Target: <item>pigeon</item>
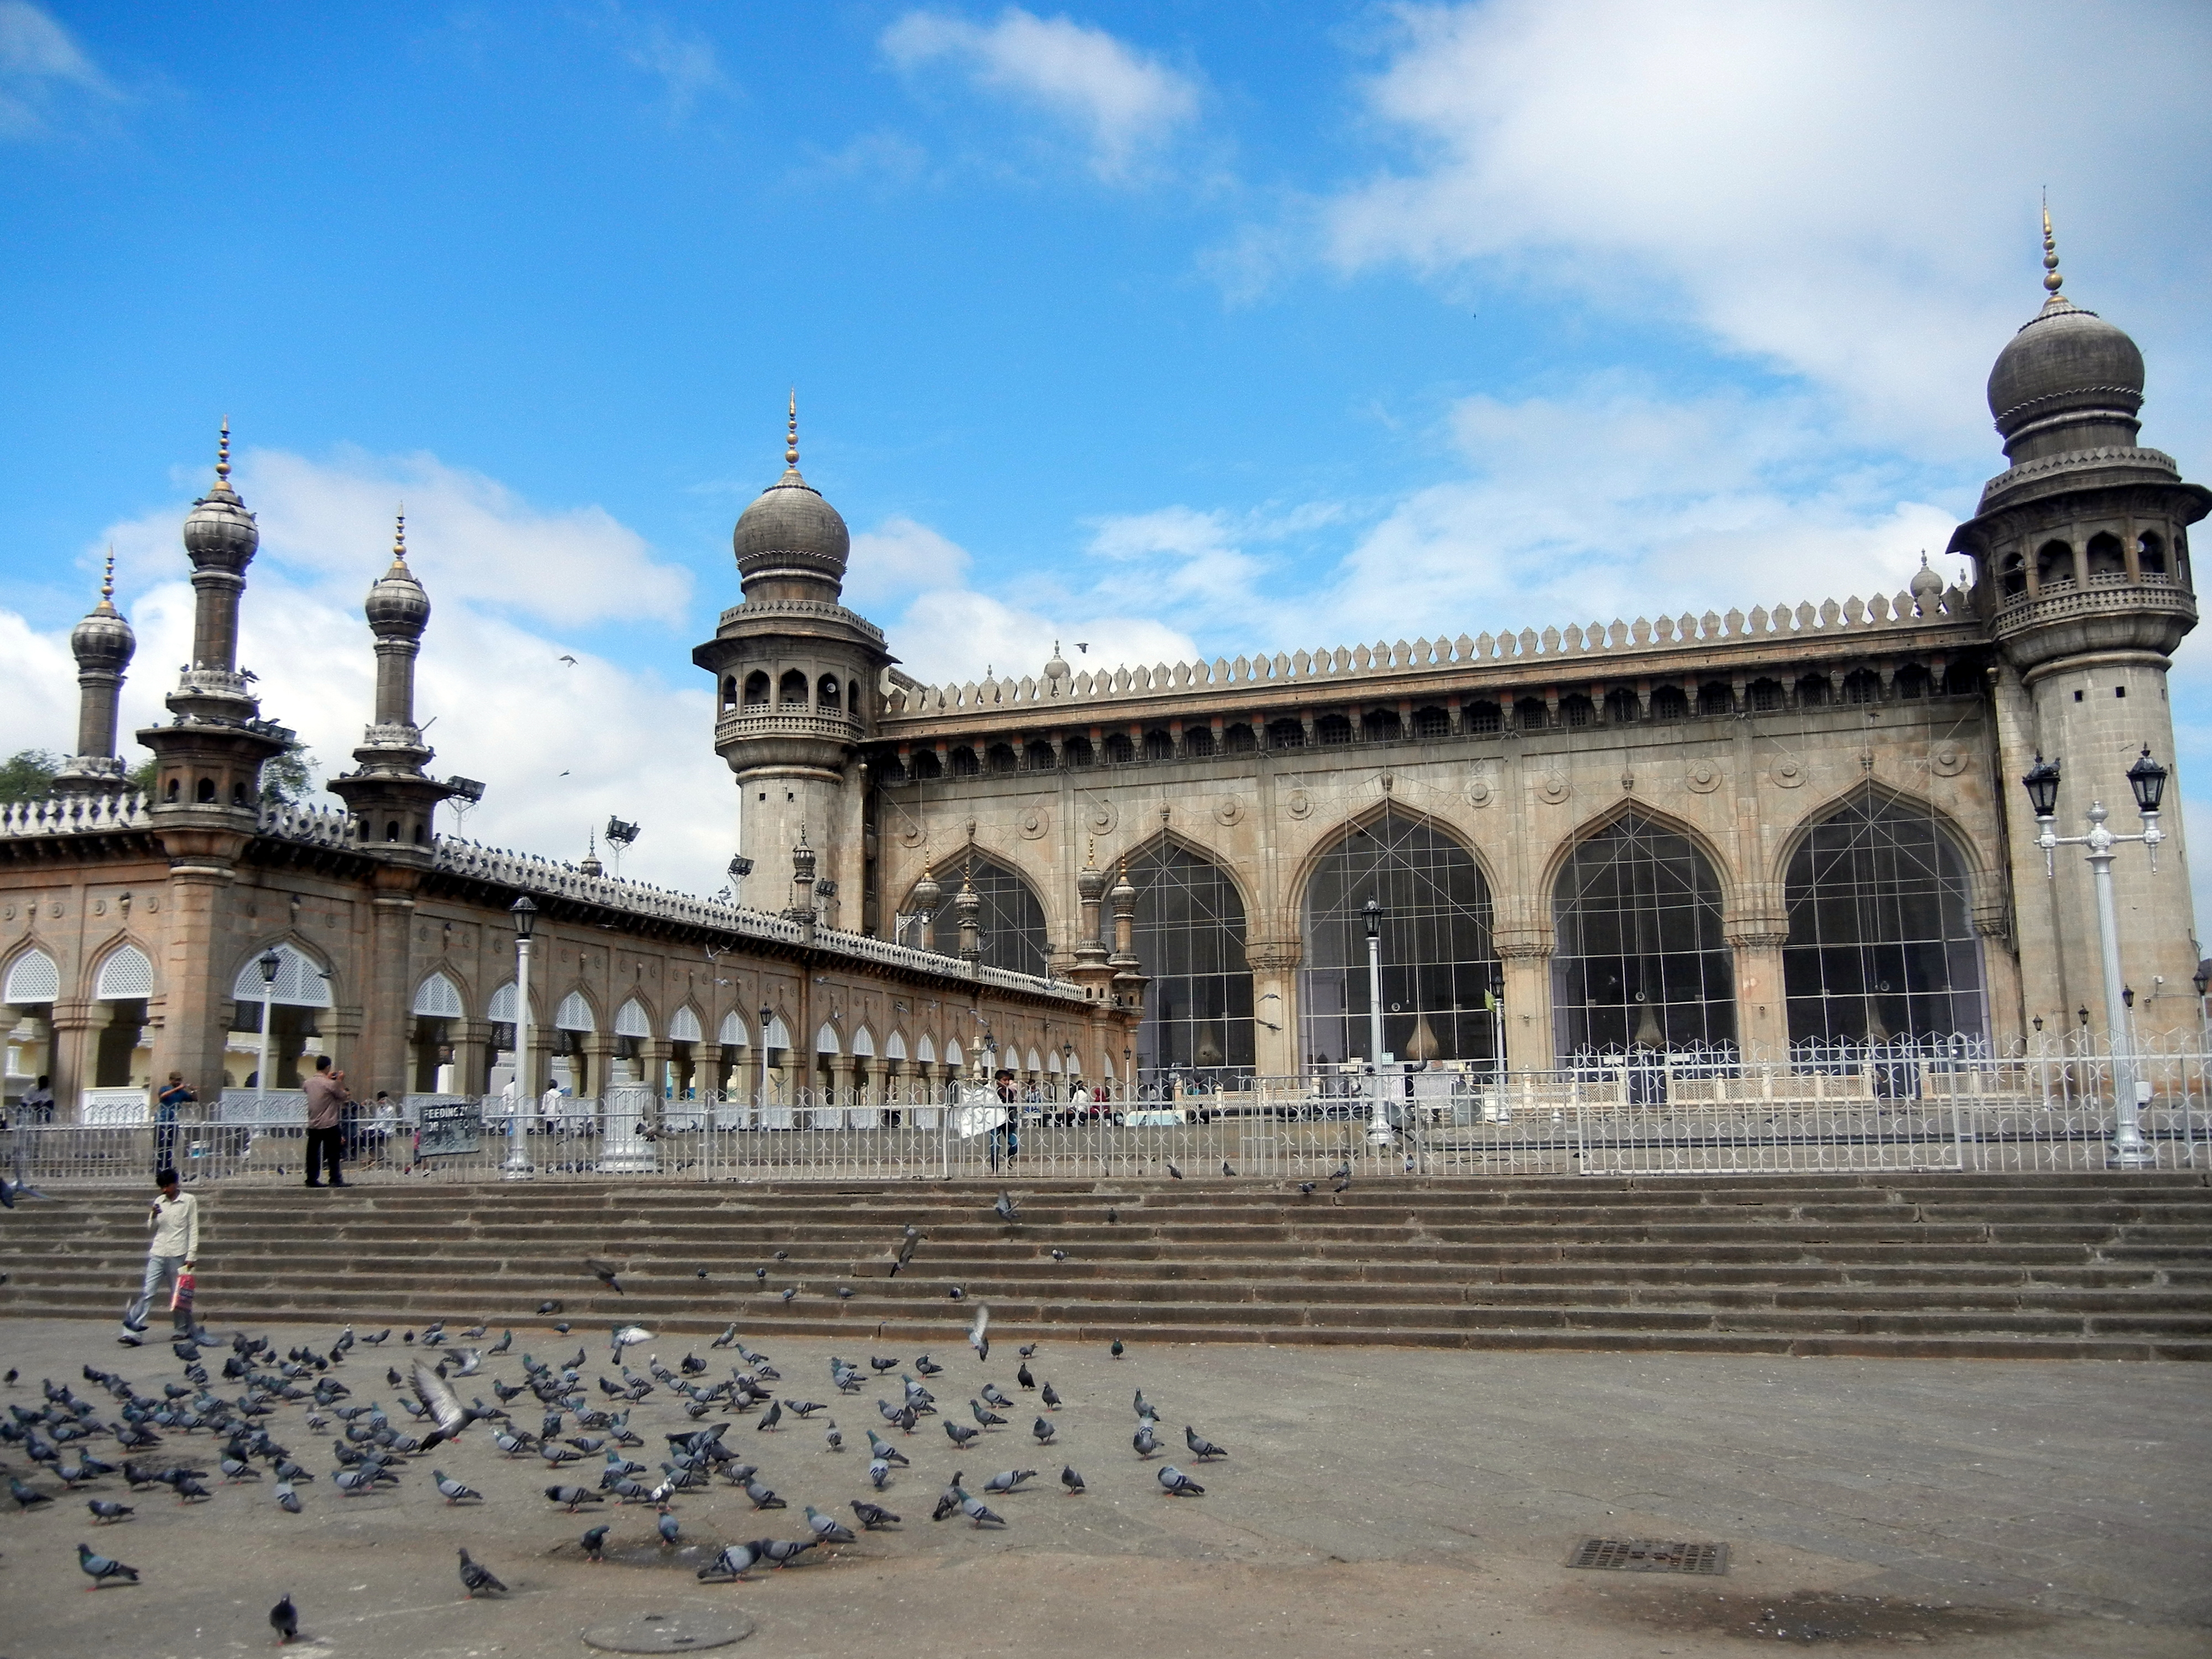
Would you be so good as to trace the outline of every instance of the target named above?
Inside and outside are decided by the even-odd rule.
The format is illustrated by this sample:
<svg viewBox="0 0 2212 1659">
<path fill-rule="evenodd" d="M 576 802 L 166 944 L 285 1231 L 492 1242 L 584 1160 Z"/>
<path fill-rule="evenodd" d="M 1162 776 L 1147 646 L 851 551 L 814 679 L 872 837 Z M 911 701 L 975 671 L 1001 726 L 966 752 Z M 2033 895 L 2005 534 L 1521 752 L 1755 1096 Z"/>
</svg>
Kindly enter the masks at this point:
<svg viewBox="0 0 2212 1659">
<path fill-rule="evenodd" d="M 756 1479 L 749 1479 L 744 1484 L 744 1488 L 756 1510 L 780 1509 L 787 1508 L 787 1504 L 771 1489 Z"/>
<path fill-rule="evenodd" d="M 378 1346 L 387 1340 L 391 1334 L 391 1328 L 387 1328 L 380 1333 L 362 1338 L 362 1341 L 369 1346 Z"/>
<path fill-rule="evenodd" d="M 1059 1248 L 1054 1248 L 1050 1253 L 1051 1258 L 1056 1262 L 1065 1262 L 1067 1259 L 1067 1254 L 1065 1249 Z"/>
<path fill-rule="evenodd" d="M 1184 1179 L 1183 1174 L 1170 1158 L 1166 1161 L 1166 1167 L 1171 1177 L 1176 1180 L 1180 1181 Z"/>
<path fill-rule="evenodd" d="M 662 1549 L 672 1548 L 680 1541 L 680 1530 L 678 1523 L 672 1515 L 664 1512 L 659 1516 L 657 1528 Z"/>
<path fill-rule="evenodd" d="M 1086 1489 L 1083 1477 L 1070 1466 L 1064 1466 L 1060 1480 L 1070 1495 L 1081 1495 Z"/>
<path fill-rule="evenodd" d="M 797 1286 L 790 1286 L 781 1292 L 781 1299 L 787 1304 L 794 1299 L 800 1287 Z"/>
<path fill-rule="evenodd" d="M 842 1451 L 843 1444 L 842 1433 L 833 1419 L 828 1423 L 824 1436 L 826 1449 L 833 1453 Z"/>
<path fill-rule="evenodd" d="M 739 1578 L 758 1560 L 758 1553 L 751 1544 L 736 1543 L 727 1547 L 711 1562 L 697 1570 L 696 1577 L 702 1580 L 716 1576 Z"/>
<path fill-rule="evenodd" d="M 851 1499 L 851 1506 L 864 1529 L 873 1531 L 900 1523 L 901 1516 L 866 1500 Z"/>
<path fill-rule="evenodd" d="M 540 1445 L 538 1449 L 540 1456 L 550 1465 L 557 1466 L 566 1462 L 579 1461 L 580 1455 L 568 1447 L 556 1443 L 547 1443 Z"/>
<path fill-rule="evenodd" d="M 1228 1454 L 1226 1450 L 1198 1434 L 1193 1427 L 1186 1425 L 1186 1443 L 1194 1457 L 1201 1462 L 1226 1457 Z"/>
<path fill-rule="evenodd" d="M 594 1563 L 604 1563 L 604 1542 L 611 1528 L 608 1525 L 603 1524 L 588 1529 L 579 1540 L 588 1561 Z"/>
<path fill-rule="evenodd" d="M 1036 1380 L 1025 1361 L 1018 1368 L 1017 1373 L 1018 1386 L 1025 1390 L 1034 1389 L 1036 1386 Z"/>
<path fill-rule="evenodd" d="M 918 1244 L 919 1237 L 917 1230 L 911 1223 L 905 1228 L 892 1265 L 886 1276 L 894 1279 L 901 1270 L 910 1263 Z"/>
<path fill-rule="evenodd" d="M 1041 1346 L 1037 1341 L 1018 1346 L 1017 1352 L 1021 1358 L 1025 1359 L 1034 1357 Z"/>
<path fill-rule="evenodd" d="M 473 1561 L 465 1547 L 459 1550 L 458 1569 L 459 1578 L 469 1598 L 473 1599 L 483 1590 L 505 1594 L 507 1589 L 489 1570 Z"/>
<path fill-rule="evenodd" d="M 1135 1415 L 1140 1419 L 1149 1419 L 1157 1421 L 1158 1414 L 1157 1409 L 1146 1398 L 1140 1387 L 1133 1395 L 1133 1407 Z"/>
<path fill-rule="evenodd" d="M 95 1518 L 95 1524 L 112 1522 L 133 1516 L 135 1510 L 111 1500 L 94 1498 L 88 1501 L 88 1508 Z"/>
<path fill-rule="evenodd" d="M 422 1438 L 420 1449 L 426 1451 L 455 1437 L 481 1416 L 475 1408 L 462 1407 L 454 1391 L 436 1369 L 418 1358 L 413 1369 L 413 1386 L 418 1400 L 427 1413 L 434 1420 L 435 1427 Z"/>
<path fill-rule="evenodd" d="M 1316 1183 L 1310 1181 L 1297 1182 L 1297 1190 L 1303 1196 L 1310 1196 L 1316 1190 Z"/>
<path fill-rule="evenodd" d="M 301 1504 L 291 1482 L 288 1480 L 279 1482 L 273 1490 L 278 1504 L 289 1513 L 297 1514 L 301 1512 Z"/>
<path fill-rule="evenodd" d="M 917 1357 L 915 1364 L 915 1370 L 926 1377 L 941 1374 L 943 1369 L 926 1353 Z"/>
<path fill-rule="evenodd" d="M 986 1483 L 986 1492 L 1004 1494 L 1014 1492 L 1024 1481 L 1035 1478 L 1036 1472 L 1033 1470 L 1006 1470 L 995 1474 Z"/>
<path fill-rule="evenodd" d="M 855 1541 L 855 1534 L 833 1517 L 821 1513 L 810 1504 L 805 1508 L 805 1518 L 818 1540 L 830 1544 L 848 1544 Z"/>
<path fill-rule="evenodd" d="M 11 1476 L 9 1482 L 11 1494 L 21 1508 L 27 1509 L 38 1504 L 52 1502 L 51 1496 L 29 1486 L 19 1478 Z"/>
<path fill-rule="evenodd" d="M 963 1493 L 960 1505 L 961 1511 L 967 1515 L 975 1527 L 980 1528 L 987 1524 L 1002 1526 L 1006 1524 L 1003 1518 L 991 1510 L 979 1500 Z"/>
<path fill-rule="evenodd" d="M 1058 1409 L 1063 1401 L 1048 1381 L 1043 1383 L 1041 1392 L 1041 1401 L 1049 1409 Z"/>
<path fill-rule="evenodd" d="M 1121 1340 L 1117 1337 L 1111 1343 L 1109 1352 L 1111 1358 L 1117 1361 L 1122 1358 L 1126 1350 Z"/>
<path fill-rule="evenodd" d="M 1033 1436 L 1040 1445 L 1048 1444 L 1054 1437 L 1057 1426 L 1043 1416 L 1039 1416 L 1034 1422 L 1032 1431 Z"/>
<path fill-rule="evenodd" d="M 1332 1177 L 1334 1192 L 1340 1194 L 1347 1190 L 1352 1180 L 1352 1170 L 1347 1158 Z"/>
<path fill-rule="evenodd" d="M 726 1326 L 725 1332 L 710 1344 L 710 1347 L 715 1349 L 723 1349 L 731 1346 L 736 1340 L 737 1327 L 734 1322 Z"/>
<path fill-rule="evenodd" d="M 635 1325 L 624 1326 L 616 1325 L 611 1328 L 611 1340 L 615 1356 L 618 1359 L 623 1348 L 641 1344 L 653 1339 L 653 1333 Z"/>
<path fill-rule="evenodd" d="M 968 1340 L 981 1362 L 988 1363 L 989 1346 L 988 1331 L 990 1315 L 988 1306 L 979 1305 L 975 1321 L 967 1333 Z"/>
<path fill-rule="evenodd" d="M 618 1269 L 611 1264 L 594 1258 L 586 1258 L 583 1264 L 586 1269 L 602 1283 L 619 1294 L 625 1294 L 617 1279 Z"/>
<path fill-rule="evenodd" d="M 956 1446 L 964 1448 L 971 1442 L 979 1437 L 981 1430 L 946 1420 L 944 1425 L 945 1431 Z"/>
<path fill-rule="evenodd" d="M 572 1515 L 580 1505 L 601 1502 L 600 1494 L 592 1490 L 576 1485 L 553 1485 L 544 1489 L 548 1500 L 562 1505 Z"/>
<path fill-rule="evenodd" d="M 779 1570 L 799 1559 L 805 1551 L 815 1547 L 818 1540 L 811 1538 L 804 1540 L 755 1540 L 751 1547 L 758 1556 L 767 1559 Z"/>
<path fill-rule="evenodd" d="M 1236 1173 L 1229 1160 L 1224 1158 L 1222 1164 L 1222 1172 L 1224 1176 L 1233 1177 Z"/>
<path fill-rule="evenodd" d="M 484 1351 L 488 1356 L 503 1355 L 510 1350 L 513 1340 L 513 1334 L 511 1329 L 506 1329 L 503 1333 L 500 1341 Z"/>
<path fill-rule="evenodd" d="M 970 1399 L 971 1413 L 980 1427 L 1003 1426 L 1007 1420 L 985 1407 L 981 1401 Z"/>
<path fill-rule="evenodd" d="M 431 1473 L 437 1490 L 450 1506 L 471 1499 L 482 1501 L 483 1494 L 459 1481 L 450 1480 L 439 1470 L 434 1468 Z"/>
<path fill-rule="evenodd" d="M 1171 1464 L 1163 1466 L 1156 1474 L 1161 1487 L 1170 1496 L 1190 1497 L 1203 1495 L 1205 1488 L 1189 1479 Z"/>
<path fill-rule="evenodd" d="M 276 1632 L 279 1646 L 289 1644 L 298 1634 L 298 1613 L 288 1592 L 269 1610 L 269 1624 Z"/>
<path fill-rule="evenodd" d="M 112 1578 L 135 1583 L 139 1582 L 140 1575 L 137 1570 L 118 1560 L 98 1554 L 80 1541 L 77 1549 L 80 1568 L 93 1582 L 89 1588 L 96 1589 L 106 1581 Z"/>
<path fill-rule="evenodd" d="M 1133 1446 L 1140 1457 L 1149 1457 L 1162 1449 L 1153 1433 L 1152 1419 L 1142 1419 L 1133 1438 Z"/>
<path fill-rule="evenodd" d="M 841 1285 L 836 1288 L 836 1294 L 840 1300 L 851 1300 L 855 1293 L 849 1285 Z"/>
<path fill-rule="evenodd" d="M 896 1466 L 908 1467 L 908 1460 L 896 1447 L 884 1440 L 872 1429 L 866 1432 L 872 1455 Z"/>
<path fill-rule="evenodd" d="M 1109 1206 L 1106 1212 L 1106 1218 L 1109 1224 L 1117 1224 L 1119 1220 L 1118 1210 L 1113 1206 Z"/>
<path fill-rule="evenodd" d="M 871 1355 L 868 1359 L 871 1369 L 879 1374 L 897 1370 L 902 1362 L 896 1358 L 886 1358 Z"/>
<path fill-rule="evenodd" d="M 954 1285 L 948 1288 L 949 1299 L 957 1302 L 965 1299 L 966 1292 L 963 1287 Z"/>
<path fill-rule="evenodd" d="M 1012 1224 L 1018 1222 L 1019 1215 L 1018 1208 L 1008 1192 L 1002 1189 L 994 1206 L 994 1212 L 1001 1221 Z"/>
<path fill-rule="evenodd" d="M 768 1411 L 756 1425 L 756 1431 L 772 1430 L 777 1426 L 781 1419 L 782 1408 L 780 1401 L 772 1401 Z"/>
</svg>

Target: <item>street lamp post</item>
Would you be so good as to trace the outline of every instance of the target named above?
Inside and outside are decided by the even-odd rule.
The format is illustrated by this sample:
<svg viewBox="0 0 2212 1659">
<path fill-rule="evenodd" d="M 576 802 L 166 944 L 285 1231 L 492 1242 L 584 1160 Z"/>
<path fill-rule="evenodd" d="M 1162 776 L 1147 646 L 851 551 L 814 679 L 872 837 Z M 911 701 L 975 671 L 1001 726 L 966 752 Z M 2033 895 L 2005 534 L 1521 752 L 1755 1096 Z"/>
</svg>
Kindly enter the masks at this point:
<svg viewBox="0 0 2212 1659">
<path fill-rule="evenodd" d="M 2055 879 L 2055 848 L 2067 845 L 2085 845 L 2093 872 L 2116 1115 L 2108 1167 L 2136 1168 L 2154 1164 L 2156 1157 L 2142 1137 L 2134 1057 L 2128 1037 L 2130 995 L 2123 981 L 2112 871 L 2114 847 L 2123 842 L 2142 842 L 2155 871 L 2156 848 L 2165 837 L 2157 823 L 2167 770 L 2151 759 L 2147 744 L 2127 775 L 2144 827 L 2139 835 L 2116 835 L 2106 827 L 2108 813 L 2100 800 L 2094 800 L 2087 815 L 2089 829 L 2085 836 L 2062 837 L 2055 833 L 2055 811 L 2060 778 L 2059 765 L 2037 756 L 2035 766 L 2022 779 L 2041 830 L 2036 843 L 2046 854 L 2046 875 Z"/>
<path fill-rule="evenodd" d="M 266 1127 L 266 1103 L 269 1086 L 272 1026 L 273 984 L 283 961 L 273 946 L 256 960 L 263 983 L 259 1048 L 257 1073 L 258 1092 L 256 1112 L 257 1127 Z"/>
<path fill-rule="evenodd" d="M 1382 911 L 1378 900 L 1371 896 L 1362 908 L 1366 935 L 1370 998 L 1370 1121 L 1367 1138 L 1375 1145 L 1387 1144 L 1392 1138 L 1386 1115 L 1383 1097 L 1383 1025 L 1379 952 Z"/>
<path fill-rule="evenodd" d="M 517 963 L 516 1048 L 514 1097 L 507 1128 L 510 1151 L 502 1168 L 502 1178 L 512 1182 L 534 1179 L 534 1170 L 529 1153 L 525 1115 L 534 1103 L 533 1084 L 529 1065 L 532 1011 L 530 975 L 536 905 L 526 895 L 520 896 L 509 908 L 516 934 Z"/>
<path fill-rule="evenodd" d="M 769 1030 L 775 1017 L 772 1006 L 763 1005 L 759 1011 L 760 1060 L 760 1084 L 755 1114 L 751 1120 L 757 1127 L 764 1127 L 770 1094 L 770 1072 Z"/>
</svg>

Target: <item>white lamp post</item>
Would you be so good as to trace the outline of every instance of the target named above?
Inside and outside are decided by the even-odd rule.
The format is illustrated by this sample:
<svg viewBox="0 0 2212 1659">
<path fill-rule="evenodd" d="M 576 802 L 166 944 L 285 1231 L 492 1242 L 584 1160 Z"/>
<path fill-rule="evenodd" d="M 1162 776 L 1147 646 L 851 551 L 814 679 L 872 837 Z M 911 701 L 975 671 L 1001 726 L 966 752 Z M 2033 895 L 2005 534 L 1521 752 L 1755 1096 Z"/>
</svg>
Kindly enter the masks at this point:
<svg viewBox="0 0 2212 1659">
<path fill-rule="evenodd" d="M 513 1181 L 532 1180 L 534 1173 L 527 1146 L 525 1113 L 534 1098 L 529 1066 L 532 1011 L 530 978 L 533 927 L 538 907 L 524 894 L 509 908 L 517 935 L 517 990 L 515 1074 L 512 1106 L 508 1116 L 507 1133 L 510 1152 L 502 1167 L 502 1179 Z"/>
<path fill-rule="evenodd" d="M 1366 928 L 1370 998 L 1370 1121 L 1368 1136 L 1371 1144 L 1384 1145 L 1392 1139 L 1383 1103 L 1383 1026 L 1379 949 L 1382 911 L 1378 900 L 1371 896 L 1362 909 Z"/>
<path fill-rule="evenodd" d="M 255 1116 L 257 1129 L 265 1125 L 270 1059 L 273 993 L 273 982 L 283 965 L 283 958 L 273 947 L 256 960 L 263 982 L 259 1048 L 257 1073 L 258 1089 Z"/>
<path fill-rule="evenodd" d="M 2137 1085 L 2130 1038 L 2130 996 L 2122 978 L 2112 871 L 2115 845 L 2135 841 L 2145 844 L 2155 871 L 2155 848 L 2164 838 L 2157 820 L 2168 771 L 2151 759 L 2147 746 L 2127 774 L 2144 827 L 2140 835 L 2118 836 L 2105 828 L 2108 814 L 2100 801 L 2094 801 L 2087 815 L 2090 829 L 2086 836 L 2061 837 L 2055 833 L 2054 816 L 2060 777 L 2059 765 L 2037 756 L 2035 766 L 2022 778 L 2041 830 L 2036 844 L 2046 853 L 2046 874 L 2055 879 L 2055 848 L 2066 845 L 2084 845 L 2093 871 L 2114 1093 L 2115 1121 L 2108 1167 L 2143 1168 L 2155 1164 L 2155 1155 L 2141 1134 Z"/>
</svg>

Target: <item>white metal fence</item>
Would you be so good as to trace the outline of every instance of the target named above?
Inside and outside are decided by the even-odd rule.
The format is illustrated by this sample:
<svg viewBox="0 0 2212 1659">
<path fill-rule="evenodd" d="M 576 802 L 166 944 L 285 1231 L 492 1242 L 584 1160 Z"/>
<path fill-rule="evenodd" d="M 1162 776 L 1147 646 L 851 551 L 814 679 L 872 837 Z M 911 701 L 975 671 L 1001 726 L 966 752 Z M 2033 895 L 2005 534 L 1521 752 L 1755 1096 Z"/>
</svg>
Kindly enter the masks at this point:
<svg viewBox="0 0 2212 1659">
<path fill-rule="evenodd" d="M 1801 1049 L 1768 1061 L 1728 1053 L 1588 1054 L 1567 1067 L 1510 1073 L 1410 1072 L 1380 1078 L 1249 1078 L 1206 1091 L 1125 1090 L 1111 1100 L 1034 1098 L 1006 1103 L 989 1088 L 957 1087 L 884 1100 L 866 1093 L 799 1091 L 665 1100 L 646 1087 L 617 1085 L 603 1098 L 529 1103 L 514 1117 L 499 1097 L 409 1096 L 397 1118 L 349 1121 L 348 1179 L 362 1182 L 652 1178 L 707 1181 L 1155 1178 L 1313 1181 L 1381 1175 L 1743 1175 L 1872 1171 L 2061 1172 L 2116 1166 L 2111 1057 L 2079 1039 L 2013 1057 L 1976 1054 L 1962 1042 Z M 160 1161 L 173 1162 L 189 1181 L 277 1182 L 302 1176 L 305 1128 L 276 1100 L 224 1103 L 222 1122 L 21 1127 L 9 1133 L 6 1158 L 33 1185 L 142 1182 Z M 2134 1054 L 2142 1149 L 2128 1168 L 2212 1169 L 2212 1102 L 2206 1053 L 2196 1046 Z"/>
</svg>

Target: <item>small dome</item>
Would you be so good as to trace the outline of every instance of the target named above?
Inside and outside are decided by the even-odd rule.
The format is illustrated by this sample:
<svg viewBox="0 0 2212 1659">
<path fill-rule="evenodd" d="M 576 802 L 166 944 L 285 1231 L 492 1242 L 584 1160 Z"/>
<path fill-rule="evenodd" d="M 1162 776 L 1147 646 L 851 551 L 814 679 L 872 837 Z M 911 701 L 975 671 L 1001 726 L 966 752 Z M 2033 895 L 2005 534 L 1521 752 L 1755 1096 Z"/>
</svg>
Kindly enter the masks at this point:
<svg viewBox="0 0 2212 1659">
<path fill-rule="evenodd" d="M 135 635 L 125 619 L 118 612 L 105 592 L 96 607 L 76 625 L 70 636 L 71 651 L 79 667 L 84 669 L 100 667 L 119 670 L 128 665 L 135 653 Z"/>
<path fill-rule="evenodd" d="M 183 525 L 183 543 L 195 566 L 242 570 L 258 550 L 258 528 L 229 482 L 228 431 L 227 422 L 222 425 L 215 483 L 204 496 L 197 501 Z"/>
<path fill-rule="evenodd" d="M 1988 404 L 2000 432 L 2009 438 L 2028 423 L 2075 410 L 2106 410 L 2130 420 L 2140 409 L 2145 381 L 2144 362 L 2138 347 L 2124 331 L 2054 294 L 2036 318 L 2022 327 L 2000 353 L 1988 381 Z"/>
<path fill-rule="evenodd" d="M 789 414 L 785 474 L 739 515 L 732 539 L 742 584 L 750 596 L 757 578 L 769 583 L 764 598 L 801 598 L 819 584 L 827 584 L 834 599 L 841 587 L 850 550 L 849 531 L 842 517 L 799 472 L 794 392 Z"/>
<path fill-rule="evenodd" d="M 1043 672 L 1049 689 L 1055 691 L 1060 689 L 1057 683 L 1069 680 L 1073 672 L 1070 665 L 1061 655 L 1060 643 L 1056 640 L 1052 658 L 1048 661 Z"/>
<path fill-rule="evenodd" d="M 1913 574 L 1909 584 L 1909 591 L 1916 601 L 1919 602 L 1923 611 L 1933 607 L 1944 591 L 1944 584 L 1941 576 L 1931 569 L 1923 552 L 1920 568 Z"/>
<path fill-rule="evenodd" d="M 404 515 L 398 520 L 392 567 L 369 590 L 363 610 L 373 632 L 380 637 L 401 636 L 419 637 L 427 626 L 432 610 L 426 592 L 404 560 Z"/>
</svg>

